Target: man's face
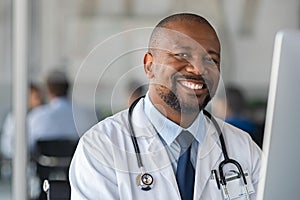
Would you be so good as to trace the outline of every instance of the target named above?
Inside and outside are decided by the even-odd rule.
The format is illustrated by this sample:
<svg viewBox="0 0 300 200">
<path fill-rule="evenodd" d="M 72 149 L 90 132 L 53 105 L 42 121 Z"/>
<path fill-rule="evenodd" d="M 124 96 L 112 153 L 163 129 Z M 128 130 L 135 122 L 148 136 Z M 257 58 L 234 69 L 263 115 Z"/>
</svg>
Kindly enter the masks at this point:
<svg viewBox="0 0 300 200">
<path fill-rule="evenodd" d="M 161 32 L 157 38 L 155 44 L 151 49 L 150 53 L 145 55 L 144 61 L 146 74 L 150 79 L 150 97 L 154 104 L 161 104 L 163 102 L 169 107 L 176 111 L 187 114 L 192 113 L 197 113 L 204 108 L 216 91 L 219 79 L 220 63 L 220 44 L 217 36 L 213 29 L 208 24 L 201 24 L 197 22 L 173 22 L 168 25 L 166 29 L 162 28 Z"/>
</svg>

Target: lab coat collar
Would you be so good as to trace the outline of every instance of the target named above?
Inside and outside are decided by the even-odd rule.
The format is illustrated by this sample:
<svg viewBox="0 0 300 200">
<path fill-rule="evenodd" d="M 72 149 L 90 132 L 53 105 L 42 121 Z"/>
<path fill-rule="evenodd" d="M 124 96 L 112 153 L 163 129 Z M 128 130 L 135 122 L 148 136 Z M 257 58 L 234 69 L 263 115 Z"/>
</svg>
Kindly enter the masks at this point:
<svg viewBox="0 0 300 200">
<path fill-rule="evenodd" d="M 133 127 L 135 133 L 135 137 L 152 137 L 157 134 L 154 128 L 149 120 L 146 115 L 143 108 L 144 102 L 144 98 L 140 99 L 133 110 L 132 115 L 132 119 L 131 119 Z"/>
<path fill-rule="evenodd" d="M 141 99 L 136 105 L 133 111 L 132 116 L 132 122 L 135 133 L 137 139 L 140 144 L 144 144 L 147 152 L 147 154 L 142 155 L 144 164 L 148 172 L 158 172 L 169 181 L 171 185 L 177 186 L 175 177 L 174 172 L 172 168 L 172 162 L 169 157 L 164 145 L 165 145 L 161 140 L 155 129 L 149 120 L 144 111 L 143 104 L 144 99 Z M 172 184 L 175 183 L 176 185 Z"/>
<path fill-rule="evenodd" d="M 185 129 L 180 126 L 174 122 L 167 118 L 161 113 L 157 109 L 150 100 L 148 92 L 144 99 L 144 108 L 145 114 L 156 130 L 156 131 L 168 146 L 170 146 L 175 140 L 183 130 L 190 132 L 200 145 L 201 144 L 203 143 L 205 137 L 206 129 L 204 125 L 204 115 L 202 111 L 198 114 L 197 118 L 194 121 L 189 127 Z"/>
<path fill-rule="evenodd" d="M 132 114 L 132 122 L 134 127 L 135 133 L 137 138 L 142 137 L 153 137 L 153 139 L 149 145 L 148 149 L 151 154 L 152 159 L 148 160 L 147 158 L 145 161 L 145 166 L 150 166 L 152 165 L 147 164 L 146 165 L 147 161 L 154 161 L 150 170 L 158 170 L 163 177 L 170 182 L 170 185 L 176 188 L 179 196 L 179 191 L 176 182 L 176 178 L 171 165 L 171 161 L 168 157 L 167 153 L 163 146 L 164 145 L 161 141 L 158 135 L 153 127 L 151 123 L 148 119 L 143 109 L 143 98 L 137 104 Z M 203 191 L 207 183 L 210 178 L 212 169 L 216 169 L 220 160 L 222 155 L 222 151 L 221 147 L 219 143 L 219 137 L 215 127 L 211 121 L 205 116 L 206 132 L 207 130 L 203 144 L 199 146 L 197 156 L 197 161 L 194 190 L 194 199 L 200 199 Z M 222 130 L 222 121 L 217 120 Z"/>
<path fill-rule="evenodd" d="M 155 137 L 159 138 L 159 137 L 153 126 L 147 117 L 143 109 L 144 99 L 141 99 L 137 104 L 133 111 L 132 116 L 132 122 L 136 137 Z M 205 118 L 205 122 L 206 132 L 203 144 L 199 146 L 197 155 L 197 159 L 203 160 L 206 156 L 210 155 L 210 153 L 215 147 L 216 146 L 221 152 L 221 148 L 219 144 L 219 137 L 216 129 L 211 121 L 211 120 L 206 117 Z M 154 151 L 157 146 L 162 144 L 161 140 L 155 141 L 157 140 L 153 140 L 153 145 L 149 145 L 149 150 L 153 149 Z M 225 122 L 217 119 L 218 123 L 222 130 L 222 127 L 224 123 Z"/>
<path fill-rule="evenodd" d="M 194 194 L 194 199 L 201 199 L 201 196 L 211 176 L 211 170 L 218 168 L 218 164 L 222 157 L 222 152 L 221 148 L 219 144 L 219 137 L 217 132 L 212 122 L 206 117 L 205 121 L 207 129 L 207 133 L 203 145 L 200 145 L 198 149 L 196 171 L 195 177 Z M 169 162 L 164 162 L 164 166 L 162 161 L 160 161 L 156 156 L 156 158 L 154 158 L 159 162 L 153 163 L 159 171 L 160 175 L 169 182 L 170 186 L 174 187 L 177 192 L 179 200 L 180 196 L 178 186 L 176 183 L 176 177 L 172 168 L 171 163 L 172 162 L 169 158 Z M 155 142 L 151 143 L 150 147 L 150 151 L 154 151 L 158 149 L 162 149 L 161 143 L 159 139 L 155 140 Z M 161 157 L 161 160 L 165 160 L 168 155 L 165 150 L 158 153 Z M 219 125 L 222 122 L 218 121 Z"/>
</svg>

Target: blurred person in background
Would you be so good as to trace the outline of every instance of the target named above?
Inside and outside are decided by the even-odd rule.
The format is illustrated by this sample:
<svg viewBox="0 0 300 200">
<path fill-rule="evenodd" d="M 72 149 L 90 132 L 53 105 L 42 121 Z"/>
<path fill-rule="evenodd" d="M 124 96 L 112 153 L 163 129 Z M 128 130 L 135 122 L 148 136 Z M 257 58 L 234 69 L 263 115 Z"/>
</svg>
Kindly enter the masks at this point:
<svg viewBox="0 0 300 200">
<path fill-rule="evenodd" d="M 234 126 L 241 129 L 246 132 L 250 134 L 253 139 L 257 142 L 255 134 L 256 134 L 257 130 L 256 124 L 251 119 L 249 116 L 249 113 L 247 109 L 247 103 L 244 95 L 242 89 L 237 86 L 231 85 L 229 85 L 225 87 L 225 93 L 223 93 L 216 97 L 213 108 L 214 114 L 219 117 L 224 119 L 225 121 Z"/>
<path fill-rule="evenodd" d="M 5 120 L 2 128 L 1 141 L 1 152 L 4 157 L 8 159 L 12 159 L 14 146 L 13 144 L 14 140 L 14 121 L 11 111 L 7 116 Z M 43 103 L 42 93 L 40 89 L 37 85 L 38 84 L 31 83 L 29 88 L 28 103 L 28 112 L 42 105 Z"/>
<path fill-rule="evenodd" d="M 74 115 L 74 107 L 72 107 L 72 103 L 68 97 L 70 87 L 70 83 L 65 73 L 58 70 L 52 70 L 48 75 L 46 79 L 46 96 L 48 100 L 48 103 L 29 112 L 28 127 L 29 145 L 31 153 L 34 152 L 36 142 L 39 140 L 48 140 L 63 139 L 78 140 L 81 133 L 82 133 L 92 126 L 96 122 L 90 117 L 88 117 L 86 113 L 84 113 L 83 109 L 76 109 L 76 112 L 80 110 L 81 112 L 76 114 L 80 119 L 75 122 Z"/>
<path fill-rule="evenodd" d="M 46 199 L 46 194 L 42 190 L 42 184 L 45 179 L 52 179 L 55 175 L 54 179 L 66 179 L 67 173 L 62 170 L 59 172 L 55 171 L 55 167 L 51 169 L 51 165 L 47 167 L 43 167 L 44 164 L 40 164 L 39 155 L 40 151 L 46 151 L 47 153 L 54 154 L 59 151 L 63 154 L 66 152 L 71 152 L 79 139 L 81 134 L 93 125 L 95 121 L 87 111 L 77 105 L 72 105 L 72 101 L 68 98 L 70 87 L 71 87 L 70 82 L 67 76 L 64 72 L 57 70 L 52 70 L 46 78 L 45 91 L 48 103 L 32 110 L 28 116 L 28 143 L 31 156 L 34 165 L 36 163 L 37 169 L 35 173 L 39 178 L 36 185 L 40 185 L 40 189 L 36 188 L 37 192 L 39 195 L 38 199 Z M 44 142 L 49 140 L 53 145 L 57 144 L 57 148 L 52 150 L 52 146 L 37 146 L 38 142 Z M 66 144 L 63 146 L 55 143 L 62 139 Z M 44 150 L 38 149 L 40 148 L 44 148 Z M 72 146 L 68 145 L 70 142 Z"/>
</svg>

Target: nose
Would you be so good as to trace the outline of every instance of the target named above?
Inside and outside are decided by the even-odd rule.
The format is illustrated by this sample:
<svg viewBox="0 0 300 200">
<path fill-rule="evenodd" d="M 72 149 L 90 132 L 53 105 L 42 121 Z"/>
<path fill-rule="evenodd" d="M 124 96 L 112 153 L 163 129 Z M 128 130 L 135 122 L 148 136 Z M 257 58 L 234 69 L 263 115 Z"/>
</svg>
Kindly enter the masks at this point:
<svg viewBox="0 0 300 200">
<path fill-rule="evenodd" d="M 203 75 L 207 74 L 207 70 L 203 63 L 200 59 L 198 59 L 194 61 L 190 61 L 188 65 L 187 65 L 185 70 L 189 73 L 191 73 L 197 75 Z"/>
</svg>

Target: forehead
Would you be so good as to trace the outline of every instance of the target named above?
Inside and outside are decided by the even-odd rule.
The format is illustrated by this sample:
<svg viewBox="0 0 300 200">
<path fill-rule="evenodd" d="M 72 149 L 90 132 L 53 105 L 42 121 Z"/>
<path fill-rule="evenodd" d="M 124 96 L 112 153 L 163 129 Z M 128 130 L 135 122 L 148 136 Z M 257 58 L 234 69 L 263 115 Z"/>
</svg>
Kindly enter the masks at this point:
<svg viewBox="0 0 300 200">
<path fill-rule="evenodd" d="M 205 23 L 201 23 L 192 21 L 176 21 L 168 23 L 165 27 L 158 28 L 155 38 L 154 37 L 155 42 L 153 42 L 154 48 L 170 50 L 175 49 L 173 48 L 187 47 L 191 49 L 203 49 L 207 51 L 214 51 L 218 53 L 220 52 L 220 45 L 218 37 L 216 33 L 213 28 L 209 25 Z"/>
</svg>

